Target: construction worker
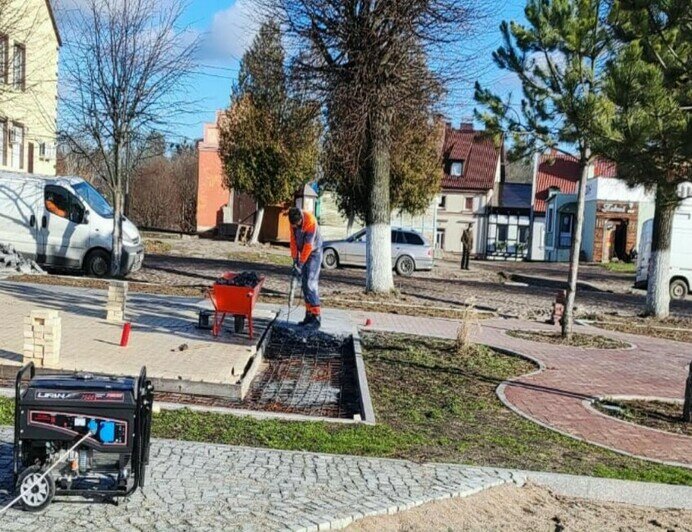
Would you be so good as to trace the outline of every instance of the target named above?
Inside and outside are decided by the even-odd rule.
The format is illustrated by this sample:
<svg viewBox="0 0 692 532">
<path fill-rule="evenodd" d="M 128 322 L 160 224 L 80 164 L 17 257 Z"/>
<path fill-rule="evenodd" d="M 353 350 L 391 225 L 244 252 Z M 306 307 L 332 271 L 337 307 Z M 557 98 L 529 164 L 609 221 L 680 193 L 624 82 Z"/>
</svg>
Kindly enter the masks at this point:
<svg viewBox="0 0 692 532">
<path fill-rule="evenodd" d="M 293 262 L 293 274 L 301 278 L 306 310 L 306 315 L 301 325 L 319 328 L 321 324 L 321 313 L 318 287 L 322 256 L 322 240 L 316 218 L 312 213 L 293 207 L 287 212 L 290 225 L 290 245 Z"/>
</svg>

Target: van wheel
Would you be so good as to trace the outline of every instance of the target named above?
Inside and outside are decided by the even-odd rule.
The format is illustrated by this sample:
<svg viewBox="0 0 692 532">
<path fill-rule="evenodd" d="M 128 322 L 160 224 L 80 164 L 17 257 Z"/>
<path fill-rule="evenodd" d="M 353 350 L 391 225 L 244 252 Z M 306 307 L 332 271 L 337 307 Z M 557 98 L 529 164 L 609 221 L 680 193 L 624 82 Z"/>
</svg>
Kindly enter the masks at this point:
<svg viewBox="0 0 692 532">
<path fill-rule="evenodd" d="M 683 279 L 673 279 L 670 284 L 670 295 L 671 299 L 678 300 L 684 300 L 688 293 L 688 287 L 686 283 Z"/>
<path fill-rule="evenodd" d="M 111 261 L 110 254 L 104 250 L 97 249 L 90 252 L 84 260 L 84 271 L 87 276 L 101 278 L 105 277 L 110 273 Z"/>
<path fill-rule="evenodd" d="M 410 276 L 414 273 L 415 269 L 415 263 L 411 256 L 401 256 L 397 261 L 395 267 L 397 274 L 404 276 Z"/>
</svg>

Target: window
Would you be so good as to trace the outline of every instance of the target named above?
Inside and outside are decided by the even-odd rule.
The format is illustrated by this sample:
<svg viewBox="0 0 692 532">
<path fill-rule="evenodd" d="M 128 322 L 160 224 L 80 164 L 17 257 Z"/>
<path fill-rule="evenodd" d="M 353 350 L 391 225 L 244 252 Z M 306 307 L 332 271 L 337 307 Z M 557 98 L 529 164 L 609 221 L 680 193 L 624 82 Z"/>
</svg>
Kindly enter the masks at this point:
<svg viewBox="0 0 692 532">
<path fill-rule="evenodd" d="M 102 217 L 108 218 L 113 216 L 113 210 L 108 202 L 99 191 L 86 181 L 84 181 L 72 185 L 73 188 L 82 199 L 94 211 Z"/>
<path fill-rule="evenodd" d="M 525 226 L 519 226 L 519 242 L 525 244 L 528 242 L 529 227 Z"/>
<path fill-rule="evenodd" d="M 11 155 L 10 166 L 14 169 L 24 169 L 24 129 L 22 125 L 14 123 L 10 130 L 10 136 L 9 140 L 10 144 L 10 157 Z"/>
<path fill-rule="evenodd" d="M 424 245 L 425 243 L 422 237 L 419 235 L 415 233 L 411 232 L 406 232 L 402 234 L 405 235 L 405 240 L 407 244 L 412 245 Z"/>
<path fill-rule="evenodd" d="M 17 90 L 25 90 L 26 59 L 26 50 L 24 45 L 18 44 L 14 44 L 13 65 L 13 88 Z"/>
<path fill-rule="evenodd" d="M 445 241 L 445 229 L 437 229 L 436 233 L 435 246 L 438 249 L 444 249 Z"/>
<path fill-rule="evenodd" d="M 392 244 L 401 243 L 405 243 L 403 242 L 403 238 L 401 235 L 399 231 L 393 230 L 391 232 L 391 242 Z"/>
<path fill-rule="evenodd" d="M 41 142 L 39 145 L 39 158 L 43 160 L 51 160 L 55 159 L 56 149 L 55 144 L 46 142 Z"/>
<path fill-rule="evenodd" d="M 559 234 L 559 239 L 558 243 L 559 247 L 564 248 L 569 248 L 571 245 L 572 232 L 573 218 L 573 214 L 569 213 L 564 213 L 560 215 Z"/>
<path fill-rule="evenodd" d="M 438 206 L 440 209 L 445 209 L 446 205 L 446 196 L 442 195 L 439 199 Z"/>
<path fill-rule="evenodd" d="M 498 224 L 497 227 L 497 236 L 496 240 L 499 242 L 506 242 L 508 238 L 508 225 L 506 224 Z"/>
<path fill-rule="evenodd" d="M 550 234 L 553 230 L 553 213 L 554 209 L 552 205 L 548 208 L 547 215 L 547 225 L 546 232 Z"/>
<path fill-rule="evenodd" d="M 4 166 L 7 165 L 7 122 L 4 120 L 0 120 L 0 165 Z"/>
<path fill-rule="evenodd" d="M 9 53 L 9 41 L 7 35 L 0 35 L 0 83 L 6 84 L 8 83 Z"/>
<path fill-rule="evenodd" d="M 67 219 L 74 223 L 83 223 L 85 211 L 83 204 L 75 196 L 65 189 L 61 187 L 53 185 L 48 185 L 45 187 L 44 198 L 45 208 L 50 213 L 59 217 Z"/>
<path fill-rule="evenodd" d="M 463 169 L 463 161 L 453 161 L 451 164 L 450 174 L 453 176 L 458 177 L 462 175 Z"/>
<path fill-rule="evenodd" d="M 474 209 L 474 198 L 472 197 L 466 197 L 465 200 L 465 210 L 469 211 L 473 211 Z"/>
</svg>

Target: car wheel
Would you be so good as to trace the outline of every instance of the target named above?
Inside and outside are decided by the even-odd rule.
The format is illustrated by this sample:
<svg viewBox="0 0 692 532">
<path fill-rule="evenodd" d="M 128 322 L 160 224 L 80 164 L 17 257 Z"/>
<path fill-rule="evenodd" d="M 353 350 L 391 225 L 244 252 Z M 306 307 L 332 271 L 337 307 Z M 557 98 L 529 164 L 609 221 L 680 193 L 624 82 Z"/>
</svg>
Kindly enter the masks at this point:
<svg viewBox="0 0 692 532">
<path fill-rule="evenodd" d="M 686 283 L 683 279 L 673 279 L 670 284 L 670 295 L 671 299 L 678 300 L 684 300 L 688 293 L 688 287 Z"/>
<path fill-rule="evenodd" d="M 323 256 L 322 264 L 323 268 L 327 270 L 331 270 L 336 269 L 339 265 L 339 261 L 338 256 L 335 250 L 331 248 L 329 248 L 324 251 Z"/>
<path fill-rule="evenodd" d="M 415 269 L 415 263 L 412 257 L 408 256 L 402 256 L 397 260 L 396 264 L 395 269 L 398 274 L 402 276 L 410 276 L 414 273 Z"/>
<path fill-rule="evenodd" d="M 110 273 L 111 261 L 110 254 L 104 250 L 98 249 L 90 252 L 87 256 L 84 262 L 84 271 L 87 276 L 101 278 L 106 277 Z"/>
</svg>

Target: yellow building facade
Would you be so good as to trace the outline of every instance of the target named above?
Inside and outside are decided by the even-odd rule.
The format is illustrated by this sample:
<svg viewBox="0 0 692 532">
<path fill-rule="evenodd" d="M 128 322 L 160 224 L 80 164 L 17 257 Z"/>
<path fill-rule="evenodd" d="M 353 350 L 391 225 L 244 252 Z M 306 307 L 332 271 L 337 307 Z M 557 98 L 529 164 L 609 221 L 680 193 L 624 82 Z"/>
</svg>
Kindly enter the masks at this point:
<svg viewBox="0 0 692 532">
<path fill-rule="evenodd" d="M 60 38 L 49 0 L 0 0 L 0 86 L 0 170 L 9 170 L 29 173 L 56 175 L 56 137 L 58 65 Z"/>
</svg>

